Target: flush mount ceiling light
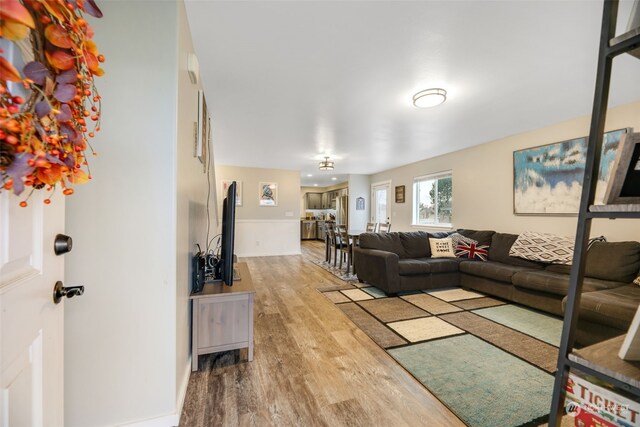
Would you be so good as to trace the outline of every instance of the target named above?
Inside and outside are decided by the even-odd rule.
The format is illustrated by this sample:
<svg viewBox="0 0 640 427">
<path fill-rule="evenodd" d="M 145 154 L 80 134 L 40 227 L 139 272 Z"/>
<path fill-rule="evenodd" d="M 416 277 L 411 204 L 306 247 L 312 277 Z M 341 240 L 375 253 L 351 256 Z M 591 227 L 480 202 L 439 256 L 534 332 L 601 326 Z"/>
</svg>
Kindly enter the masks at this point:
<svg viewBox="0 0 640 427">
<path fill-rule="evenodd" d="M 416 93 L 413 97 L 413 103 L 416 107 L 421 108 L 427 108 L 436 106 L 441 104 L 445 102 L 447 93 L 446 90 L 439 88 L 432 88 Z"/>
<path fill-rule="evenodd" d="M 327 156 L 326 156 L 324 161 L 319 162 L 319 170 L 333 170 L 334 168 L 334 163 L 335 162 L 327 160 L 330 158 Z"/>
</svg>

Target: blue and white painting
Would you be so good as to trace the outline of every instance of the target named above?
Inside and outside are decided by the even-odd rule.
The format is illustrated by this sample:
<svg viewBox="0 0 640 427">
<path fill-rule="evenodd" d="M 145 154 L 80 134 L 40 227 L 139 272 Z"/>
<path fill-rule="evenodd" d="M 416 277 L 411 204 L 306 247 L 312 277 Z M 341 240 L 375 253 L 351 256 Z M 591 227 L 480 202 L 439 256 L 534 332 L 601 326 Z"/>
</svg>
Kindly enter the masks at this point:
<svg viewBox="0 0 640 427">
<path fill-rule="evenodd" d="M 514 214 L 574 214 L 578 212 L 582 190 L 586 158 L 587 137 L 575 139 L 527 149 L 514 152 Z M 626 129 L 606 133 L 603 140 L 601 160 L 595 198 L 595 204 L 602 204 L 607 182 L 620 140 Z"/>
</svg>

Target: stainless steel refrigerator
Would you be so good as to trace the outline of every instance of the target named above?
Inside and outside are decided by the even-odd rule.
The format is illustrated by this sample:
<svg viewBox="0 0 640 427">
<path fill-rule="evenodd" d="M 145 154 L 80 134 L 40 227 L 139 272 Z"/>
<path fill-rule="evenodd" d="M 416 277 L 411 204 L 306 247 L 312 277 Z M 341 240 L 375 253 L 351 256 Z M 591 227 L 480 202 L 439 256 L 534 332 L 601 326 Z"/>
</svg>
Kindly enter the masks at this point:
<svg viewBox="0 0 640 427">
<path fill-rule="evenodd" d="M 348 227 L 348 196 L 340 196 L 336 198 L 336 224 L 344 224 Z"/>
</svg>

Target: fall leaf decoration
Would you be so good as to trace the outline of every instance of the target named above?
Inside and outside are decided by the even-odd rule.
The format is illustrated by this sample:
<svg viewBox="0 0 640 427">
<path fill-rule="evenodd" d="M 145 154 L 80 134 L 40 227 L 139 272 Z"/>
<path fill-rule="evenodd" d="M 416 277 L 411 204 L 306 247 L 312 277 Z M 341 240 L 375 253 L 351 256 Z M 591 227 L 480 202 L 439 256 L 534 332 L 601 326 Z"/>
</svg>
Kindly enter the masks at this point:
<svg viewBox="0 0 640 427">
<path fill-rule="evenodd" d="M 100 129 L 101 98 L 94 84 L 94 78 L 105 74 L 100 65 L 104 60 L 92 38 L 95 32 L 83 17 L 85 13 L 99 19 L 103 15 L 94 0 L 0 0 L 0 37 L 9 41 L 22 43 L 28 38 L 34 59 L 19 70 L 0 52 L 0 191 L 12 191 L 19 197 L 28 186 L 32 189 L 19 204 L 24 207 L 33 191 L 37 189 L 53 190 L 60 184 L 65 195 L 74 194 L 70 184 L 82 184 L 91 178 L 86 157 L 87 149 L 95 155 L 89 141 Z M 51 196 L 43 201 L 49 205 Z"/>
</svg>

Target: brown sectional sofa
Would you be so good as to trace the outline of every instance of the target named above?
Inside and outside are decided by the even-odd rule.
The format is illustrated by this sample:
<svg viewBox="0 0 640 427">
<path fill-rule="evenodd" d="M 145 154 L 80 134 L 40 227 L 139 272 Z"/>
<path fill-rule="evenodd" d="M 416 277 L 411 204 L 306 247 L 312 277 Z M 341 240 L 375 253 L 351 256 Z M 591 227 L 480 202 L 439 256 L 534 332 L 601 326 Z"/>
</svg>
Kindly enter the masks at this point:
<svg viewBox="0 0 640 427">
<path fill-rule="evenodd" d="M 359 236 L 360 246 L 354 249 L 354 259 L 359 279 L 379 288 L 388 294 L 443 287 L 456 286 L 479 291 L 556 315 L 562 316 L 569 286 L 570 266 L 536 262 L 508 255 L 510 250 L 518 235 L 502 233 L 460 229 L 458 233 L 478 241 L 482 245 L 489 245 L 488 261 L 471 260 L 456 258 L 432 258 L 428 239 L 446 237 L 454 232 L 429 233 L 423 232 L 365 233 Z M 595 242 L 589 249 L 586 266 L 578 330 L 576 337 L 579 344 L 586 345 L 625 333 L 640 302 L 640 287 L 631 283 L 640 273 L 640 242 Z"/>
</svg>

